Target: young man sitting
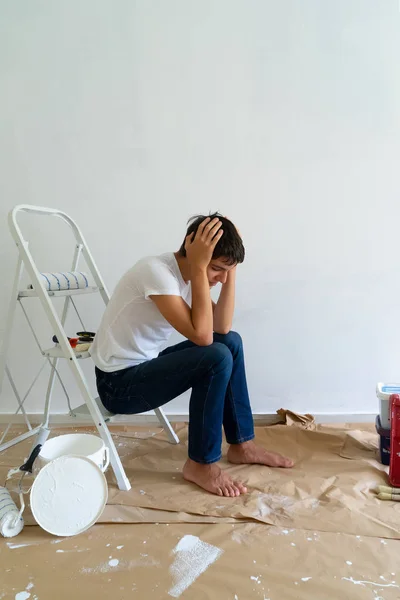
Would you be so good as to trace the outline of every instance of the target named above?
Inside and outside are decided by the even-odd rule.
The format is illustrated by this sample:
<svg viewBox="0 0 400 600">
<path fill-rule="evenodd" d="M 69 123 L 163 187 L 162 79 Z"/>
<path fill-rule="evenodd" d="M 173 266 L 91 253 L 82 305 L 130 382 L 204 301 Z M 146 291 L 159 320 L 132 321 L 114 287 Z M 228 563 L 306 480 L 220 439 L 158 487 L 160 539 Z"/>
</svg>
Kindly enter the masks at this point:
<svg viewBox="0 0 400 600">
<path fill-rule="evenodd" d="M 247 387 L 242 340 L 239 334 L 230 330 L 234 309 L 236 266 L 244 260 L 245 252 L 240 235 L 231 221 L 217 213 L 208 217 L 200 216 L 192 220 L 180 251 L 141 259 L 122 277 L 107 307 L 93 345 L 92 356 L 96 366 L 96 380 L 100 399 L 107 409 L 116 414 L 137 414 L 160 407 L 191 388 L 189 411 L 189 457 L 183 469 L 183 478 L 218 496 L 238 496 L 248 491 L 241 482 L 232 480 L 216 463 L 221 459 L 222 426 L 229 446 L 227 460 L 236 464 L 260 464 L 272 467 L 292 467 L 291 460 L 254 444 L 254 427 Z M 159 352 L 174 328 L 188 340 Z M 211 301 L 210 288 L 219 283 L 223 284 L 217 303 Z"/>
</svg>

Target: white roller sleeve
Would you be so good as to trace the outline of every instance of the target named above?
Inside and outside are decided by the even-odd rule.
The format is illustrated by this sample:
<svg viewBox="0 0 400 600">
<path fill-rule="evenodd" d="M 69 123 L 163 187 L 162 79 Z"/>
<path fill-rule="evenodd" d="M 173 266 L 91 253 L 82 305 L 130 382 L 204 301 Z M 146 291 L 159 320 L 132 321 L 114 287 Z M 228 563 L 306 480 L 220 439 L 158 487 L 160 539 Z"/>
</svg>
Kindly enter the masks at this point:
<svg viewBox="0 0 400 600">
<path fill-rule="evenodd" d="M 14 537 L 20 533 L 24 526 L 24 522 L 22 516 L 19 516 L 19 511 L 16 505 L 12 499 L 9 490 L 4 487 L 0 487 L 0 534 L 4 537 Z"/>
<path fill-rule="evenodd" d="M 74 289 L 83 289 L 89 287 L 88 277 L 86 273 L 76 271 L 72 272 L 40 273 L 44 286 L 47 291 L 56 291 Z M 31 289 L 32 285 L 27 286 Z"/>
</svg>

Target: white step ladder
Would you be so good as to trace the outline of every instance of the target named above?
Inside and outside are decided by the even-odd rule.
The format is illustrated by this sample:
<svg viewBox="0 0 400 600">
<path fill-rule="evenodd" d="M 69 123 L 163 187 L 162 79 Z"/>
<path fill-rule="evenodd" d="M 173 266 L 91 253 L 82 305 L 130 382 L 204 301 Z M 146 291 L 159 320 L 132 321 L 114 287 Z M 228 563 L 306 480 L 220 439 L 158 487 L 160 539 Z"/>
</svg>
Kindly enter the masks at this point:
<svg viewBox="0 0 400 600">
<path fill-rule="evenodd" d="M 70 305 L 74 308 L 83 329 L 86 330 L 72 296 L 95 293 L 100 293 L 105 305 L 109 303 L 109 295 L 101 276 L 80 230 L 74 221 L 66 214 L 56 209 L 25 205 L 18 205 L 9 214 L 9 227 L 19 253 L 6 327 L 0 359 L 0 392 L 5 373 L 8 378 L 18 403 L 17 414 L 21 411 L 27 426 L 28 431 L 4 443 L 4 441 L 12 423 L 8 425 L 0 439 L 0 452 L 35 435 L 35 444 L 42 443 L 48 438 L 52 395 L 55 379 L 57 377 L 66 395 L 71 415 L 86 414 L 90 415 L 101 437 L 109 449 L 111 464 L 120 490 L 129 490 L 131 486 L 106 423 L 115 416 L 103 407 L 100 400 L 92 396 L 83 372 L 78 361 L 90 357 L 90 351 L 82 352 L 74 351 L 69 343 L 64 327 Z M 70 226 L 75 238 L 75 248 L 71 270 L 76 272 L 81 257 L 83 257 L 95 283 L 95 286 L 72 290 L 47 291 L 43 284 L 43 279 L 38 270 L 17 222 L 17 215 L 22 212 L 31 213 L 36 215 L 58 217 Z M 42 366 L 24 396 L 20 396 L 6 361 L 17 303 L 20 305 L 36 343 L 44 359 Z M 22 301 L 33 297 L 39 299 L 54 332 L 58 339 L 58 344 L 48 349 L 42 348 Z M 47 390 L 42 423 L 33 429 L 24 407 L 25 401 L 46 364 L 50 364 L 50 373 Z M 84 401 L 82 406 L 72 410 L 66 388 L 57 369 L 59 359 L 67 359 Z M 155 412 L 171 443 L 178 444 L 179 440 L 163 411 L 160 407 Z M 22 272 L 24 267 L 29 275 L 33 289 L 20 290 Z M 55 309 L 51 298 L 65 297 L 61 320 Z"/>
</svg>

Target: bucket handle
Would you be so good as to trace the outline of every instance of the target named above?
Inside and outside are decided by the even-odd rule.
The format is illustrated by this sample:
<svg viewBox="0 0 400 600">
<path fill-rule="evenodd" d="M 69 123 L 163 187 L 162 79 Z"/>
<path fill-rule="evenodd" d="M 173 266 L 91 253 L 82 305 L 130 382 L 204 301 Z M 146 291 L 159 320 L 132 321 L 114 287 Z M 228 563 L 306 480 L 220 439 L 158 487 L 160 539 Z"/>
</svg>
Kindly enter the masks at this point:
<svg viewBox="0 0 400 600">
<path fill-rule="evenodd" d="M 102 472 L 104 473 L 108 467 L 110 463 L 110 452 L 109 447 L 105 445 L 104 449 L 105 451 L 105 457 L 106 461 L 104 466 L 102 468 Z"/>
</svg>

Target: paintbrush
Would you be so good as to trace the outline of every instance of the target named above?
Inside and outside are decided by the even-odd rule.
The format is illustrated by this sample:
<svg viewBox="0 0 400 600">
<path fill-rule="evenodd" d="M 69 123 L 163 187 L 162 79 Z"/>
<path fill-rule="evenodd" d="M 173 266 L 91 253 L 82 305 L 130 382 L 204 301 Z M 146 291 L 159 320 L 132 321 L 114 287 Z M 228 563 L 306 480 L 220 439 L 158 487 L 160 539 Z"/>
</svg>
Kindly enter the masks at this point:
<svg viewBox="0 0 400 600">
<path fill-rule="evenodd" d="M 391 500 L 396 502 L 400 502 L 400 494 L 397 494 L 380 492 L 377 497 L 381 500 Z"/>
<path fill-rule="evenodd" d="M 395 488 L 387 486 L 382 485 L 378 485 L 376 489 L 376 493 L 384 493 L 394 495 L 400 495 L 400 488 Z"/>
</svg>

